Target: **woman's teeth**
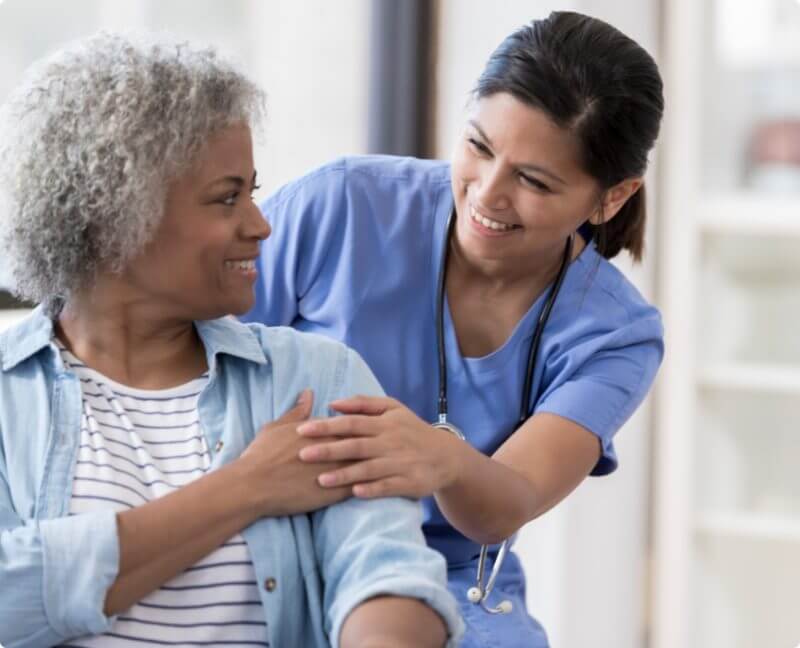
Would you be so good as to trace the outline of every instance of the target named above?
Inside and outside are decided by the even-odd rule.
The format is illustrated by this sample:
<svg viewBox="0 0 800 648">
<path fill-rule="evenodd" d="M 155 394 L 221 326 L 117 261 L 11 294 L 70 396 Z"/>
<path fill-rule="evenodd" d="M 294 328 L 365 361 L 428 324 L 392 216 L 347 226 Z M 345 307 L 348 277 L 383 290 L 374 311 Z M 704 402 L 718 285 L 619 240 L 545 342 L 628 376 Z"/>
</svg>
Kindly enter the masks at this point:
<svg viewBox="0 0 800 648">
<path fill-rule="evenodd" d="M 498 222 L 485 217 L 477 213 L 475 209 L 470 205 L 470 215 L 473 220 L 487 228 L 497 231 L 508 231 L 515 228 L 515 225 Z"/>
<path fill-rule="evenodd" d="M 225 264 L 228 269 L 237 270 L 243 270 L 248 271 L 255 270 L 255 260 L 242 260 L 240 261 L 226 261 Z"/>
</svg>

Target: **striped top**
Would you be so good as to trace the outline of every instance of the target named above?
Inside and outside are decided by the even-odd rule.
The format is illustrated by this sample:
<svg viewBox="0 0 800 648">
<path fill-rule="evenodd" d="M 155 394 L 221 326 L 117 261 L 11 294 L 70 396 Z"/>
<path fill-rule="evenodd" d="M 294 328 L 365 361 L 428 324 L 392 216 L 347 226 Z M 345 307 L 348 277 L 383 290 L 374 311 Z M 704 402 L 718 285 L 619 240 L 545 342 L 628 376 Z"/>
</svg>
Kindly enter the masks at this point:
<svg viewBox="0 0 800 648">
<path fill-rule="evenodd" d="M 205 438 L 199 426 L 198 398 L 208 379 L 208 373 L 183 385 L 165 390 L 138 390 L 117 383 L 89 368 L 60 344 L 56 342 L 65 363 L 81 380 L 82 406 L 79 453 L 76 465 L 70 507 L 70 516 L 108 508 L 123 511 L 153 500 L 193 481 L 209 470 L 211 461 Z M 237 534 L 218 549 L 120 614 L 109 633 L 71 640 L 65 646 L 124 648 L 147 645 L 182 646 L 268 646 L 265 616 L 249 551 L 241 535 Z"/>
</svg>

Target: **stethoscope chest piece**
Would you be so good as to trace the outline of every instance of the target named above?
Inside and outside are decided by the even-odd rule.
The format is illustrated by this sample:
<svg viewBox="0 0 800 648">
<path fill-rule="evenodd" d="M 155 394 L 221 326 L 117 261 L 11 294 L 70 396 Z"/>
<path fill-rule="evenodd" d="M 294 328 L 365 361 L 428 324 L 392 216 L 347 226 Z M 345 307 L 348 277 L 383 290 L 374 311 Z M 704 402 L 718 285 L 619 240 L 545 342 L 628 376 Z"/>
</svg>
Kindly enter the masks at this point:
<svg viewBox="0 0 800 648">
<path fill-rule="evenodd" d="M 446 417 L 440 416 L 439 420 L 431 425 L 432 427 L 444 430 L 452 434 L 462 441 L 466 441 L 466 437 L 460 429 L 446 420 Z"/>
</svg>

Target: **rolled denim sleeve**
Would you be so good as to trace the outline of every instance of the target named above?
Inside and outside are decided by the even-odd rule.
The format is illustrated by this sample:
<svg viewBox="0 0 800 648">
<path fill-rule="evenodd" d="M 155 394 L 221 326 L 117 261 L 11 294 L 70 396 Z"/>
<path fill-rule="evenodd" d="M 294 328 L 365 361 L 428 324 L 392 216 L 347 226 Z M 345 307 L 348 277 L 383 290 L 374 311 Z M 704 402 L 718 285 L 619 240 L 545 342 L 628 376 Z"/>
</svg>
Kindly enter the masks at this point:
<svg viewBox="0 0 800 648">
<path fill-rule="evenodd" d="M 420 600 L 437 612 L 448 628 L 448 647 L 456 647 L 463 633 L 463 625 L 456 602 L 447 589 L 447 567 L 442 555 L 426 546 L 421 529 L 421 508 L 417 502 L 399 498 L 386 498 L 378 500 L 359 500 L 354 498 L 314 513 L 314 543 L 325 586 L 323 606 L 325 611 L 325 628 L 333 648 L 337 647 L 343 623 L 349 614 L 360 604 L 379 595 L 406 597 Z"/>
<path fill-rule="evenodd" d="M 384 498 L 377 500 L 361 500 L 354 498 L 316 512 L 313 517 L 315 551 L 325 585 L 324 592 L 325 629 L 333 647 L 337 648 L 342 626 L 348 615 L 361 603 L 380 595 L 414 598 L 424 602 L 441 616 L 448 629 L 448 647 L 457 645 L 463 633 L 463 624 L 456 602 L 447 589 L 447 568 L 443 556 L 427 546 L 421 529 L 422 511 L 418 502 L 402 498 Z M 357 394 L 378 395 L 383 393 L 376 379 L 357 353 L 349 349 L 341 393 L 334 395 L 339 398 Z"/>
<path fill-rule="evenodd" d="M 7 485 L 0 474 L 0 643 L 7 648 L 35 648 L 52 646 L 81 635 L 101 633 L 109 629 L 113 618 L 102 614 L 106 592 L 116 578 L 119 560 L 116 517 L 113 511 L 36 521 L 20 519 L 13 510 Z"/>
</svg>

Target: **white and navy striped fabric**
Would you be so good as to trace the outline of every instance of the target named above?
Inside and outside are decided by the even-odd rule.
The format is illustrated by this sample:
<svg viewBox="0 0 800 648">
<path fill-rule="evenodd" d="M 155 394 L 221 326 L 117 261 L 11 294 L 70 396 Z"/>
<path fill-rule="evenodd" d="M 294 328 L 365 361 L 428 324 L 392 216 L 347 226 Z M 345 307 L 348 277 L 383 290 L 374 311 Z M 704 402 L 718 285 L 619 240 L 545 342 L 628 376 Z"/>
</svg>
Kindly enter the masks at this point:
<svg viewBox="0 0 800 648">
<path fill-rule="evenodd" d="M 209 470 L 210 456 L 205 439 L 199 427 L 198 398 L 208 379 L 207 374 L 178 387 L 155 391 L 135 389 L 118 384 L 87 367 L 58 342 L 65 363 L 81 380 L 83 409 L 80 433 L 81 437 L 70 505 L 70 515 L 110 508 L 121 511 L 146 503 L 193 481 Z M 245 541 L 237 534 L 217 550 L 149 595 L 120 615 L 109 632 L 103 635 L 70 640 L 65 646 L 104 648 L 131 648 L 146 645 L 171 646 L 268 646 L 265 618 L 251 559 Z"/>
</svg>

